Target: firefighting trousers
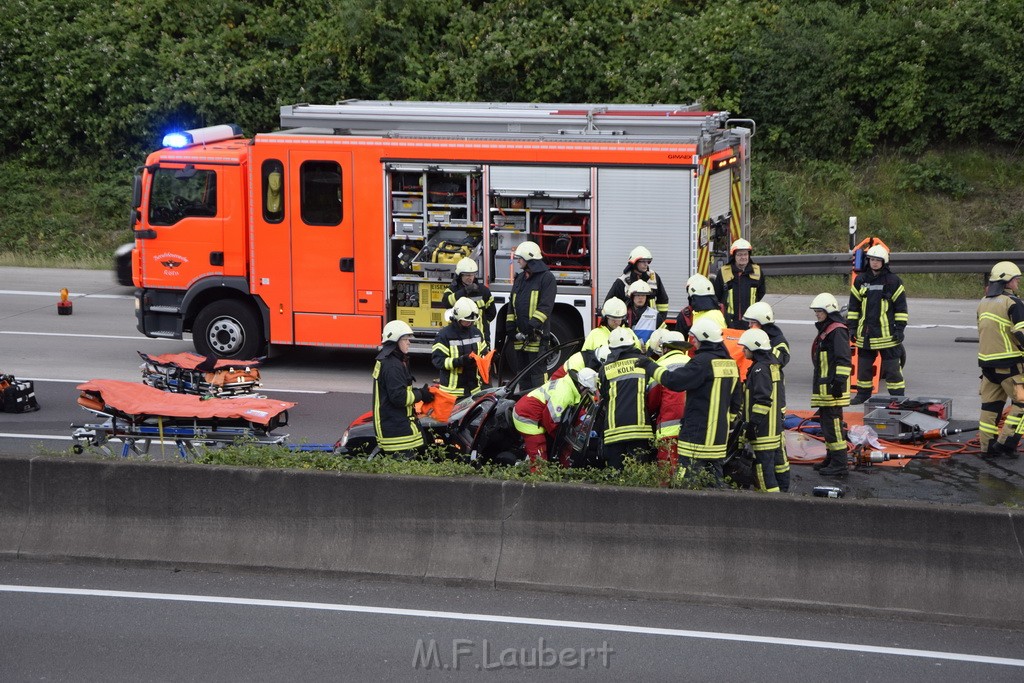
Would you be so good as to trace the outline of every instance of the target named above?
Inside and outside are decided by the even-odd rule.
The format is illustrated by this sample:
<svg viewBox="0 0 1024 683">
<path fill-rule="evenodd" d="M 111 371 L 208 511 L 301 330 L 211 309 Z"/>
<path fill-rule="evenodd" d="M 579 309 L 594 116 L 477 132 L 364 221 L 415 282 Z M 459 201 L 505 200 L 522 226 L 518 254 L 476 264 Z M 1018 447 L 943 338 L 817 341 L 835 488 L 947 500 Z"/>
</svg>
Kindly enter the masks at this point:
<svg viewBox="0 0 1024 683">
<path fill-rule="evenodd" d="M 826 459 L 833 464 L 847 464 L 847 445 L 842 428 L 842 407 L 836 406 L 834 407 L 821 407 L 819 414 L 820 424 L 827 451 Z"/>
<path fill-rule="evenodd" d="M 758 484 L 758 489 L 767 492 L 779 492 L 781 487 L 777 470 L 784 457 L 781 449 L 769 449 L 765 450 L 754 450 L 755 464 L 755 472 Z M 786 474 L 788 490 L 788 471 Z"/>
<path fill-rule="evenodd" d="M 982 450 L 986 452 L 991 439 L 996 438 L 999 443 L 1015 449 L 1024 434 L 1024 374 L 1013 374 L 1014 370 L 1006 369 L 1001 373 L 992 369 L 985 369 L 980 385 L 981 409 L 979 424 L 979 439 Z M 998 420 L 1007 399 L 1011 400 L 1009 412 L 1000 431 L 998 425 Z"/>
<path fill-rule="evenodd" d="M 879 379 L 886 382 L 888 395 L 899 396 L 905 395 L 905 384 L 901 362 L 901 346 L 877 350 L 857 348 L 857 375 L 856 388 L 858 393 L 871 395 L 873 388 L 874 365 L 877 357 L 881 357 Z"/>
<path fill-rule="evenodd" d="M 607 466 L 622 470 L 625 457 L 632 457 L 639 462 L 652 462 L 649 440 L 634 439 L 602 444 L 602 455 Z"/>
</svg>

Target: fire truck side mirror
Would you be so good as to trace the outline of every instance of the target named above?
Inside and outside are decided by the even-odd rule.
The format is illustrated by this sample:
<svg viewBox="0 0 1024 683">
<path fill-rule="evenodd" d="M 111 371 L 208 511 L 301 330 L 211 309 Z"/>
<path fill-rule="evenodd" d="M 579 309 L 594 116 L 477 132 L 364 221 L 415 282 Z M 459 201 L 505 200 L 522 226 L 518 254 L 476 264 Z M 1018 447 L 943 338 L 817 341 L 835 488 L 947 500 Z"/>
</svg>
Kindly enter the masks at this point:
<svg viewBox="0 0 1024 683">
<path fill-rule="evenodd" d="M 133 175 L 131 208 L 134 210 L 140 208 L 142 197 L 142 179 L 141 172 L 138 171 Z"/>
</svg>

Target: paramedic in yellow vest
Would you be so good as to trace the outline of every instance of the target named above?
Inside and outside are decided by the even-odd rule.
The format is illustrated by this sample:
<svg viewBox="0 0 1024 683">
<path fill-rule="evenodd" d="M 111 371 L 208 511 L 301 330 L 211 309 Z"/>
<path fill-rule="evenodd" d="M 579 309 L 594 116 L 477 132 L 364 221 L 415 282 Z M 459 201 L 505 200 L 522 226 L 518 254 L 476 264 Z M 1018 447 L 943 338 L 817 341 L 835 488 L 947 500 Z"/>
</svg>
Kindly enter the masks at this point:
<svg viewBox="0 0 1024 683">
<path fill-rule="evenodd" d="M 490 345 L 490 323 L 495 319 L 496 311 L 493 297 L 489 289 L 481 283 L 477 282 L 478 265 L 474 259 L 467 257 L 460 260 L 456 265 L 454 278 L 452 282 L 444 292 L 442 298 L 445 305 L 449 308 L 453 308 L 457 300 L 463 297 L 473 300 L 479 310 L 479 315 L 476 324 L 486 342 Z"/>
<path fill-rule="evenodd" d="M 629 285 L 627 289 L 627 313 L 626 322 L 643 344 L 645 349 L 648 340 L 661 323 L 662 316 L 658 315 L 657 311 L 650 305 L 652 301 L 652 293 L 648 283 L 639 280 Z"/>
<path fill-rule="evenodd" d="M 474 353 L 481 357 L 487 354 L 488 347 L 477 324 L 480 317 L 480 312 L 476 302 L 466 296 L 457 300 L 451 314 L 451 322 L 436 335 L 432 349 L 431 362 L 440 372 L 440 389 L 458 400 L 481 390 L 481 379 L 475 359 L 469 355 Z"/>
<path fill-rule="evenodd" d="M 597 349 L 602 346 L 607 346 L 610 333 L 624 323 L 628 311 L 626 303 L 622 300 L 615 298 L 605 300 L 601 310 L 601 322 L 588 333 L 581 348 L 581 352 L 587 360 L 588 365 L 593 366 L 590 361 Z"/>
<path fill-rule="evenodd" d="M 658 463 L 668 467 L 670 477 L 676 474 L 678 463 L 677 449 L 680 426 L 685 407 L 685 392 L 671 391 L 652 379 L 648 390 L 647 407 L 654 420 Z M 670 369 L 684 365 L 690 360 L 688 353 L 693 347 L 682 332 L 674 330 L 664 332 L 657 341 L 657 351 L 659 355 L 656 361 L 658 367 Z"/>
<path fill-rule="evenodd" d="M 380 449 L 388 455 L 397 456 L 411 456 L 424 445 L 424 438 L 414 412 L 414 407 L 418 400 L 428 404 L 435 399 L 428 385 L 418 388 L 412 386 L 415 380 L 410 371 L 408 364 L 413 331 L 405 321 L 396 320 L 388 323 L 382 331 L 382 349 L 376 358 L 373 373 L 373 413 L 375 434 Z"/>
<path fill-rule="evenodd" d="M 521 272 L 516 274 L 511 291 L 511 299 L 506 318 L 506 343 L 504 348 L 514 350 L 515 362 L 513 366 L 516 372 L 535 360 L 542 353 L 547 350 L 551 327 L 550 317 L 553 312 L 557 290 L 556 279 L 543 260 L 539 246 L 531 241 L 525 241 L 516 246 L 515 257 Z M 528 379 L 530 387 L 540 386 L 545 381 L 544 368 L 535 367 Z"/>
<path fill-rule="evenodd" d="M 629 300 L 627 292 L 629 285 L 639 281 L 645 282 L 650 288 L 652 305 L 657 312 L 659 325 L 666 319 L 669 309 L 669 298 L 665 284 L 654 271 L 649 268 L 653 258 L 651 253 L 646 247 L 638 246 L 632 250 L 622 275 L 614 280 L 604 300 L 615 298 L 625 301 Z"/>
<path fill-rule="evenodd" d="M 752 262 L 752 246 L 748 240 L 738 239 L 731 244 L 729 261 L 721 266 L 714 280 L 715 293 L 718 300 L 724 307 L 724 313 L 728 328 L 743 330 L 748 329 L 749 325 L 743 318 L 744 313 L 750 305 L 763 299 L 765 295 L 765 278 L 760 266 Z"/>
<path fill-rule="evenodd" d="M 519 399 L 513 408 L 512 415 L 513 425 L 523 439 L 526 454 L 531 464 L 531 471 L 536 471 L 537 460 L 547 461 L 550 442 L 570 409 L 578 405 L 586 393 L 593 395 L 597 390 L 598 374 L 590 368 L 584 368 L 579 371 L 571 371 L 565 376 L 535 389 Z M 562 466 L 568 466 L 568 462 L 562 462 Z"/>
<path fill-rule="evenodd" d="M 1004 261 L 996 264 L 990 271 L 988 288 L 977 309 L 979 339 L 978 360 L 982 374 L 980 390 L 981 406 L 979 437 L 984 457 L 1004 456 L 1018 458 L 1017 447 L 1024 432 L 1024 301 L 1017 295 L 1022 271 L 1014 263 Z M 1011 406 L 1000 431 L 997 424 L 1007 399 Z"/>
</svg>

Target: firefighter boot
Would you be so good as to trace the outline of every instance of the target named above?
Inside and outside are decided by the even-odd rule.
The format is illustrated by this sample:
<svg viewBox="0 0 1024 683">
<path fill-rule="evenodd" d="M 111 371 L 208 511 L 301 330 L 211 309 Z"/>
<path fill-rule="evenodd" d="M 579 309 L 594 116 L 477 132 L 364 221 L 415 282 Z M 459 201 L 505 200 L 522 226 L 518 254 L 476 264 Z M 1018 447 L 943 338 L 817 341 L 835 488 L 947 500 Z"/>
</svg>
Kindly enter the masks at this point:
<svg viewBox="0 0 1024 683">
<path fill-rule="evenodd" d="M 1004 446 L 1004 450 L 1003 455 L 1016 460 L 1019 456 L 1017 448 L 1021 439 L 1021 435 L 1015 434 L 1008 438 Z"/>
<path fill-rule="evenodd" d="M 989 458 L 995 458 L 1004 455 L 1008 455 L 1007 448 L 1004 444 L 999 443 L 996 438 L 992 438 L 989 442 L 986 450 L 981 453 L 982 457 Z"/>
<path fill-rule="evenodd" d="M 837 450 L 835 451 L 830 451 L 828 460 L 829 465 L 819 470 L 820 474 L 826 476 L 845 476 L 848 474 L 847 455 L 845 450 Z"/>
<path fill-rule="evenodd" d="M 871 396 L 871 392 L 865 392 L 859 391 L 850 399 L 850 406 L 864 404 Z"/>
<path fill-rule="evenodd" d="M 831 461 L 831 452 L 827 450 L 826 455 L 824 460 L 813 465 L 813 470 L 819 471 L 829 466 Z"/>
</svg>

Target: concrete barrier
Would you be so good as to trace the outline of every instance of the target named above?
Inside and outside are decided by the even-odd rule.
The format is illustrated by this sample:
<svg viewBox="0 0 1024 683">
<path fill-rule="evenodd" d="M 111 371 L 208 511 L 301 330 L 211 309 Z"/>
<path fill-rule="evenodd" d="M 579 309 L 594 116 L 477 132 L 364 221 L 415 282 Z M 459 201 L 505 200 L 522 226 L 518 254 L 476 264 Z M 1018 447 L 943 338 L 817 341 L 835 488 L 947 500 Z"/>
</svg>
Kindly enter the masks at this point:
<svg viewBox="0 0 1024 683">
<path fill-rule="evenodd" d="M 1024 623 L 1024 512 L 995 508 L 772 496 L 732 492 L 699 492 L 530 484 L 471 479 L 447 479 L 194 466 L 188 464 L 0 457 L 0 556 L 48 559 L 83 558 L 144 563 L 289 569 L 624 595 L 641 595 L 732 604 L 799 607 L 867 614 L 890 614 L 1022 628 Z"/>
</svg>

